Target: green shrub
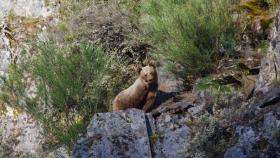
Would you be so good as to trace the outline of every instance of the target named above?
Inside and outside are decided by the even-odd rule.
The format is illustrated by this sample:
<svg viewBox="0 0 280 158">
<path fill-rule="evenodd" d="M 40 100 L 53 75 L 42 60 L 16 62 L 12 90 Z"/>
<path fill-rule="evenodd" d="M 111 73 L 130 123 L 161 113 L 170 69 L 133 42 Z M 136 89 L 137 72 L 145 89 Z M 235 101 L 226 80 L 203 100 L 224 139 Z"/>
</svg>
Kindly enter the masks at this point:
<svg viewBox="0 0 280 158">
<path fill-rule="evenodd" d="M 49 43 L 41 43 L 36 46 L 38 51 L 35 57 L 22 59 L 23 62 L 17 64 L 11 65 L 9 69 L 7 78 L 3 77 L 4 85 L 1 90 L 1 102 L 17 108 L 26 110 L 44 124 L 47 133 L 54 135 L 59 142 L 71 146 L 75 141 L 79 133 L 83 132 L 89 120 L 95 112 L 109 111 L 111 108 L 111 102 L 116 94 L 130 83 L 131 73 L 130 69 L 124 69 L 125 65 L 108 55 L 100 49 L 92 45 L 86 44 L 71 46 L 73 45 L 60 46 Z"/>
<path fill-rule="evenodd" d="M 211 1 L 207 0 L 148 0 L 143 3 L 143 13 L 141 22 L 144 27 L 144 32 L 156 48 L 155 53 L 171 62 L 174 69 L 174 65 L 180 65 L 183 67 L 177 74 L 184 77 L 191 75 L 192 76 L 202 76 L 208 73 L 213 69 L 218 58 L 224 54 L 232 52 L 234 47 L 235 39 L 235 34 L 237 30 L 234 24 L 232 13 L 233 3 L 231 0 L 215 0 Z"/>
<path fill-rule="evenodd" d="M 209 90 L 215 93 L 223 93 L 230 92 L 232 88 L 230 85 L 226 85 L 222 83 L 222 81 L 212 79 L 208 77 L 204 78 L 203 78 L 197 81 L 196 85 L 197 89 L 202 91 L 205 90 Z"/>
</svg>

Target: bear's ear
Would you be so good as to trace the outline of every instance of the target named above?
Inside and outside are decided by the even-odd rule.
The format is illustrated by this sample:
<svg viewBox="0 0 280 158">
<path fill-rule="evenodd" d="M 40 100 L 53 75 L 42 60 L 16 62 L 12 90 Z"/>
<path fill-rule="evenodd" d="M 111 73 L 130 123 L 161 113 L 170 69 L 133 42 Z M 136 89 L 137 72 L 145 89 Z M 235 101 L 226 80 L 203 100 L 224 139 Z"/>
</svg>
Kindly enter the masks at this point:
<svg viewBox="0 0 280 158">
<path fill-rule="evenodd" d="M 156 68 L 156 62 L 153 60 L 152 59 L 149 63 L 149 67 L 150 66 L 154 68 Z"/>
</svg>

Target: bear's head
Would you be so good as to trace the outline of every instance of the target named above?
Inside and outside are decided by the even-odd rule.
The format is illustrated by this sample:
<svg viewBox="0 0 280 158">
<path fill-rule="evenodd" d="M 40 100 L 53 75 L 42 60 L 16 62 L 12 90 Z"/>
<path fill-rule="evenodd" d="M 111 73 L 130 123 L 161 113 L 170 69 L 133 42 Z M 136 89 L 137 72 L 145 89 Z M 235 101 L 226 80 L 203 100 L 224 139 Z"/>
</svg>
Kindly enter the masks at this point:
<svg viewBox="0 0 280 158">
<path fill-rule="evenodd" d="M 150 84 L 156 82 L 157 82 L 157 74 L 156 67 L 154 63 L 150 63 L 150 64 L 146 66 L 141 68 L 138 70 L 139 74 L 139 76 L 141 79 L 143 81 L 148 84 Z"/>
</svg>

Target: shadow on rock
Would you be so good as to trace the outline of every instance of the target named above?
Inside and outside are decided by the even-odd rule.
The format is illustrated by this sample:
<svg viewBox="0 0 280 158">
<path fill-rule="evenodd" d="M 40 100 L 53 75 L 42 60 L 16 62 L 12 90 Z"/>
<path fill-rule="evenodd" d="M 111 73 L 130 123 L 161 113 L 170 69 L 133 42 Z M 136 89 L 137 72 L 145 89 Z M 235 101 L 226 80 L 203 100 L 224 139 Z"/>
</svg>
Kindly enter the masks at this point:
<svg viewBox="0 0 280 158">
<path fill-rule="evenodd" d="M 151 109 L 151 110 L 154 109 L 158 108 L 160 105 L 171 98 L 175 97 L 177 93 L 175 92 L 166 92 L 159 90 L 157 93 L 155 101 Z"/>
</svg>

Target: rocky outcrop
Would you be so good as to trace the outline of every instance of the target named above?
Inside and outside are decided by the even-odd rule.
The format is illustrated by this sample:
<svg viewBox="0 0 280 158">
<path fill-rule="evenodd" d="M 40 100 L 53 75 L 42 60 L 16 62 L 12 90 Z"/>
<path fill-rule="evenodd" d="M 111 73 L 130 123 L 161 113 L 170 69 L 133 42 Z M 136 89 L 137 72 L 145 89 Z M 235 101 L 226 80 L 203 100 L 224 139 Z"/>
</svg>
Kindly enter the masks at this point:
<svg viewBox="0 0 280 158">
<path fill-rule="evenodd" d="M 43 130 L 36 120 L 34 120 L 29 114 L 25 113 L 18 113 L 16 110 L 6 106 L 6 110 L 5 114 L 0 114 L 0 142 L 1 140 L 0 149 L 0 157 L 10 157 L 31 156 L 35 156 L 42 151 L 42 146 L 40 145 L 42 142 L 42 134 Z"/>
<path fill-rule="evenodd" d="M 15 63 L 20 58 L 20 54 L 23 49 L 29 50 L 33 46 L 29 43 L 33 37 L 38 37 L 40 38 L 44 35 L 42 34 L 51 21 L 49 21 L 49 17 L 55 17 L 58 7 L 56 0 L 45 1 L 41 0 L 1 0 L 0 3 L 0 75 L 5 76 L 10 63 Z M 45 157 L 42 145 L 45 141 L 43 135 L 44 131 L 39 122 L 26 112 L 18 110 L 8 105 L 0 105 L 0 157 Z M 49 2 L 49 4 L 44 4 L 44 2 Z"/>
<path fill-rule="evenodd" d="M 191 130 L 185 123 L 185 117 L 182 115 L 162 115 L 155 119 L 149 114 L 145 114 L 143 111 L 135 109 L 128 109 L 128 110 L 110 113 L 103 113 L 95 114 L 87 129 L 87 133 L 78 140 L 75 146 L 71 157 L 91 158 L 100 157 L 104 157 L 108 158 L 112 157 L 137 157 L 141 158 L 146 157 L 148 158 L 153 157 L 183 157 L 182 153 L 184 145 L 188 140 Z"/>
<path fill-rule="evenodd" d="M 233 126 L 234 130 L 234 137 L 237 141 L 227 149 L 224 155 L 224 158 L 231 158 L 238 157 L 242 158 L 253 157 L 280 157 L 280 141 L 279 137 L 280 121 L 280 102 L 279 83 L 280 47 L 279 39 L 280 37 L 280 27 L 279 23 L 280 13 L 280 9 L 276 15 L 275 27 L 273 29 L 274 31 L 272 44 L 269 51 L 266 56 L 262 59 L 261 64 L 260 74 L 258 76 L 255 87 L 254 96 L 249 104 L 248 108 L 251 108 L 247 116 L 245 116 L 243 123 L 237 123 Z"/>
<path fill-rule="evenodd" d="M 20 16 L 39 17 L 41 17 L 39 16 L 45 17 L 49 16 L 53 14 L 54 8 L 51 6 L 57 1 L 55 0 L 50 0 L 46 1 L 38 0 L 1 0 L 0 5 L 0 19 L 4 18 L 5 17 L 10 15 L 8 14 L 14 14 L 15 16 L 19 15 Z M 48 2 L 48 4 L 44 4 L 44 2 Z"/>
<path fill-rule="evenodd" d="M 279 75 L 279 68 L 280 62 L 279 58 L 280 46 L 279 40 L 280 34 L 279 28 L 277 20 L 272 44 L 266 56 L 262 59 L 260 68 L 257 66 L 249 67 L 249 70 L 258 69 L 257 73 L 254 73 L 253 79 L 249 78 L 243 80 L 250 80 L 246 87 L 247 91 L 242 93 L 235 91 L 224 95 L 216 94 L 211 94 L 208 90 L 203 91 L 195 90 L 186 96 L 192 96 L 192 98 L 186 99 L 188 97 L 178 95 L 180 91 L 177 86 L 181 82 L 174 79 L 167 80 L 166 73 L 159 74 L 161 83 L 159 95 L 171 95 L 163 102 L 159 102 L 160 106 L 153 110 L 148 114 L 144 114 L 141 110 L 131 109 L 123 111 L 101 114 L 97 114 L 94 116 L 86 134 L 79 139 L 73 150 L 72 157 L 159 157 L 205 157 L 217 152 L 219 157 L 230 158 L 267 157 L 280 157 L 280 118 Z M 139 144 L 140 138 L 145 143 Z M 277 15 L 278 20 L 280 17 L 280 11 Z M 192 125 L 198 121 L 199 125 Z M 194 145 L 194 147 L 188 147 Z"/>
<path fill-rule="evenodd" d="M 280 39 L 280 22 L 279 24 L 280 16 L 280 9 L 276 14 L 274 25 L 275 25 L 272 29 L 271 33 L 272 39 L 271 45 L 268 51 L 267 56 L 262 59 L 261 64 L 261 68 L 260 73 L 256 82 L 255 91 L 256 94 L 259 93 L 265 94 L 269 89 L 274 87 L 277 82 L 279 82 L 280 68 Z"/>
<path fill-rule="evenodd" d="M 148 131 L 149 120 L 145 118 L 145 115 L 142 111 L 134 109 L 129 110 L 111 113 L 103 113 L 95 114 L 89 125 L 87 129 L 87 133 L 77 141 L 77 143 L 73 151 L 72 157 L 90 158 L 91 157 L 130 157 L 140 158 L 147 157 L 151 157 L 151 152 Z"/>
<path fill-rule="evenodd" d="M 156 128 L 153 133 L 152 142 L 153 142 L 152 147 L 154 155 L 155 158 L 169 157 L 173 157 L 182 158 L 184 157 L 185 146 L 188 142 L 191 135 L 191 128 L 186 125 L 186 121 L 187 117 L 183 114 L 164 114 L 155 119 L 155 126 Z"/>
<path fill-rule="evenodd" d="M 226 151 L 224 158 L 232 158 L 236 157 L 240 158 L 244 157 L 280 157 L 280 142 L 279 138 L 280 130 L 280 108 L 277 108 L 275 111 L 267 113 L 260 117 L 260 120 L 257 120 L 251 123 L 240 125 L 235 126 L 235 136 L 237 139 L 237 143 Z"/>
</svg>

